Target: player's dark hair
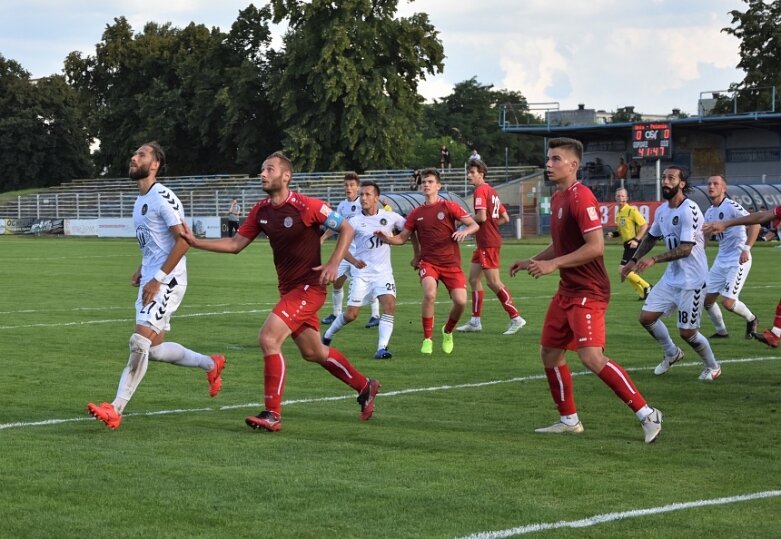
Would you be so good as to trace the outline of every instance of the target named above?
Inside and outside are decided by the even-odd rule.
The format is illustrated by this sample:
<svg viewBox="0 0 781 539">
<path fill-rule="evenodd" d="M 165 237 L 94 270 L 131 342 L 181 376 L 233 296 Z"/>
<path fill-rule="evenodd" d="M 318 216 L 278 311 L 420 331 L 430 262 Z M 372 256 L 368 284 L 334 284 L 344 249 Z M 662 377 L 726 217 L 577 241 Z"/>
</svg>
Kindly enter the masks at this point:
<svg viewBox="0 0 781 539">
<path fill-rule="evenodd" d="M 685 193 L 689 193 L 692 189 L 688 182 L 689 174 L 688 170 L 681 166 L 673 164 L 666 167 L 664 167 L 668 170 L 674 170 L 678 171 L 678 174 L 681 181 L 685 182 L 685 183 L 681 190 Z"/>
<path fill-rule="evenodd" d="M 381 193 L 381 189 L 377 183 L 371 180 L 365 180 L 361 182 L 360 187 L 374 187 L 377 196 L 379 197 Z"/>
<path fill-rule="evenodd" d="M 582 162 L 584 149 L 583 150 L 583 145 L 579 140 L 565 137 L 559 137 L 548 140 L 548 149 L 561 148 L 573 152 L 576 156 L 579 162 Z"/>
<path fill-rule="evenodd" d="M 291 161 L 280 151 L 276 151 L 266 157 L 265 161 L 274 158 L 279 159 L 283 163 L 283 167 L 287 169 L 292 176 L 293 170 L 293 166 Z"/>
<path fill-rule="evenodd" d="M 437 183 L 441 183 L 441 178 L 438 169 L 434 168 L 426 168 L 422 170 L 421 169 L 420 174 L 421 178 L 424 178 L 428 176 L 434 176 L 436 179 Z"/>
<path fill-rule="evenodd" d="M 477 168 L 479 172 L 486 176 L 488 171 L 487 172 L 487 167 L 482 160 L 477 159 L 469 162 L 468 169 Z"/>
<path fill-rule="evenodd" d="M 355 172 L 351 171 L 346 173 L 344 177 L 344 181 L 353 181 L 357 183 L 360 183 L 359 175 Z"/>
<path fill-rule="evenodd" d="M 150 141 L 142 145 L 151 148 L 154 159 L 159 163 L 158 174 L 162 174 L 165 169 L 166 165 L 166 158 L 165 153 L 162 147 L 159 143 L 155 141 Z"/>
</svg>

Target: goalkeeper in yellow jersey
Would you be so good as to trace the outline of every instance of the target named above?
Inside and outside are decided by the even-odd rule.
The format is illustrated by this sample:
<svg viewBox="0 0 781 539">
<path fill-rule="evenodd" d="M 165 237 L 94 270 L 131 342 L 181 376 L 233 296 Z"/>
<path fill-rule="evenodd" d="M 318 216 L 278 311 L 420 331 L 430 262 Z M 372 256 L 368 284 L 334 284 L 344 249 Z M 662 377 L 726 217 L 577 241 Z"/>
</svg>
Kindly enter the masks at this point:
<svg viewBox="0 0 781 539">
<path fill-rule="evenodd" d="M 636 206 L 628 204 L 628 192 L 624 187 L 616 190 L 615 199 L 620 207 L 616 216 L 616 223 L 618 227 L 618 232 L 607 232 L 610 238 L 620 236 L 623 242 L 624 250 L 619 268 L 620 270 L 631 259 L 649 227 L 648 223 Z M 626 278 L 638 294 L 641 300 L 645 300 L 652 286 L 635 272 L 630 272 Z"/>
</svg>

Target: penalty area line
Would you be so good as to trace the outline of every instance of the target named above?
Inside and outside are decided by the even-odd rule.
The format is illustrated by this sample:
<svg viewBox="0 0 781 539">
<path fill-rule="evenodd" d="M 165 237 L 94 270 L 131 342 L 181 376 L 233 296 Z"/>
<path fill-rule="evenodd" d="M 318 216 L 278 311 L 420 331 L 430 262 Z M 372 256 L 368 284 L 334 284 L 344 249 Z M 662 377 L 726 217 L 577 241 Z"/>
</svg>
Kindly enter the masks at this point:
<svg viewBox="0 0 781 539">
<path fill-rule="evenodd" d="M 678 502 L 662 506 L 596 515 L 583 519 L 571 521 L 562 521 L 550 523 L 539 523 L 498 531 L 481 532 L 459 538 L 460 539 L 500 539 L 544 531 L 565 528 L 583 528 L 600 524 L 676 511 L 710 506 L 723 505 L 781 496 L 781 489 L 720 498 L 699 500 L 688 502 Z"/>
<path fill-rule="evenodd" d="M 379 393 L 378 397 L 386 398 L 410 394 L 485 387 L 495 385 L 517 383 L 541 380 L 545 380 L 545 375 L 538 374 L 499 380 L 436 386 L 401 389 Z M 134 417 L 209 412 L 262 407 L 263 403 L 249 403 L 196 408 L 161 410 L 144 412 L 124 413 L 122 417 Z M 95 419 L 88 415 L 83 417 L 67 418 L 59 418 L 36 421 L 0 423 L 0 430 L 20 428 L 56 425 L 91 420 Z M 283 401 L 282 405 L 285 406 L 347 400 L 354 399 L 356 394 L 306 398 Z M 779 360 L 779 356 L 762 356 L 764 357 L 740 358 L 721 360 L 719 364 L 748 363 Z M 702 362 L 689 362 L 677 364 L 676 369 L 701 366 Z M 644 367 L 633 367 L 625 369 L 629 372 L 641 372 L 653 369 Z M 573 377 L 592 375 L 590 371 L 571 372 Z"/>
</svg>

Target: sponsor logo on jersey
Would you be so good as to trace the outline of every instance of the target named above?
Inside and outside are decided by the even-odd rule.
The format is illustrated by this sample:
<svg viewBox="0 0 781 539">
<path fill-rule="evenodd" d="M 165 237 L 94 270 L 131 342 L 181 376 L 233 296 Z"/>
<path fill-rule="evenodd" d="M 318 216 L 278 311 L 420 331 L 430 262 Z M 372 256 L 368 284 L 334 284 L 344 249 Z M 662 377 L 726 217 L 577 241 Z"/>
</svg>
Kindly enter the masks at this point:
<svg viewBox="0 0 781 539">
<path fill-rule="evenodd" d="M 595 207 L 592 206 L 587 208 L 587 212 L 590 219 L 590 220 L 594 221 L 598 219 L 597 212 Z"/>
<path fill-rule="evenodd" d="M 321 213 L 326 217 L 328 217 L 330 214 L 332 210 L 328 207 L 326 205 L 322 205 L 320 209 L 320 213 Z"/>
<path fill-rule="evenodd" d="M 260 219 L 259 223 L 262 224 L 268 224 L 268 221 L 265 219 Z"/>
</svg>

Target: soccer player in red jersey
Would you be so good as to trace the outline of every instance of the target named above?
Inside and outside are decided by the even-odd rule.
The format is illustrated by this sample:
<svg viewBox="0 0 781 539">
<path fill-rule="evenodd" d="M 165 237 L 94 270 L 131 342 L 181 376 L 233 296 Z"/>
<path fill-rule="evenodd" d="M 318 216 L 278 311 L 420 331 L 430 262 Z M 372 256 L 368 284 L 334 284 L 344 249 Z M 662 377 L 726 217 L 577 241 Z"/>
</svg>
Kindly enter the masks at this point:
<svg viewBox="0 0 781 539">
<path fill-rule="evenodd" d="M 412 237 L 414 256 L 411 265 L 418 270 L 423 291 L 422 312 L 422 322 L 424 338 L 420 353 L 433 354 L 433 330 L 437 287 L 440 280 L 447 288 L 453 303 L 448 320 L 442 329 L 443 336 L 442 349 L 447 354 L 452 353 L 454 345 L 452 332 L 465 309 L 467 300 L 465 275 L 462 270 L 459 242 L 478 231 L 479 226 L 469 214 L 455 202 L 443 199 L 438 194 L 442 186 L 438 169 L 430 168 L 422 171 L 421 189 L 425 199 L 425 204 L 413 209 L 407 217 L 404 229 L 398 235 L 390 236 L 379 231 L 375 234 L 388 244 L 401 245 Z M 462 230 L 457 230 L 458 222 L 467 226 Z"/>
<path fill-rule="evenodd" d="M 542 433 L 581 433 L 584 429 L 576 411 L 571 373 L 565 360 L 566 350 L 575 350 L 583 364 L 611 388 L 635 413 L 643 428 L 646 443 L 654 442 L 661 430 L 662 412 L 649 406 L 623 367 L 605 356 L 605 315 L 610 295 L 610 282 L 603 262 L 604 242 L 597 201 L 591 190 L 577 180 L 577 172 L 582 161 L 583 147 L 578 140 L 567 138 L 553 138 L 548 143 L 546 171 L 556 190 L 552 198 L 551 245 L 530 259 L 516 261 L 511 265 L 510 275 L 525 269 L 534 279 L 560 270 L 559 288 L 550 305 L 544 323 L 541 338 L 541 357 L 552 396 L 560 414 L 560 421 L 548 427 L 535 430 Z"/>
<path fill-rule="evenodd" d="M 326 299 L 326 284 L 337 279 L 337 269 L 354 236 L 354 230 L 339 213 L 331 210 L 323 201 L 290 191 L 289 186 L 293 171 L 291 162 L 280 152 L 275 152 L 264 160 L 260 175 L 262 189 L 270 196 L 256 204 L 234 237 L 211 240 L 198 239 L 188 230 L 186 238 L 192 247 L 216 252 L 239 253 L 261 233 L 268 236 L 277 272 L 280 299 L 260 329 L 259 344 L 264 356 L 264 390 L 265 408 L 258 416 L 247 417 L 245 421 L 251 428 L 277 431 L 281 429 L 281 407 L 287 368 L 282 353 L 283 342 L 291 335 L 304 360 L 320 364 L 334 376 L 357 391 L 362 420 L 368 420 L 374 412 L 374 399 L 380 387 L 379 381 L 365 377 L 337 349 L 322 344 L 320 339 L 318 311 Z M 321 263 L 320 225 L 340 233 L 333 253 L 326 264 Z"/>
<path fill-rule="evenodd" d="M 781 222 L 781 206 L 776 206 L 775 209 L 756 212 L 745 216 L 727 220 L 710 222 L 705 224 L 703 228 L 703 232 L 707 237 L 713 234 L 723 233 L 726 228 L 737 226 L 768 223 L 772 221 L 771 228 L 776 229 Z M 753 333 L 754 338 L 773 348 L 777 348 L 781 342 L 781 299 L 776 308 L 773 326 L 764 330 L 761 334 L 757 332 Z"/>
<path fill-rule="evenodd" d="M 488 286 L 496 295 L 511 320 L 503 335 L 512 335 L 521 329 L 526 323 L 513 303 L 512 296 L 501 280 L 499 268 L 502 239 L 498 227 L 509 221 L 509 216 L 495 189 L 486 182 L 487 166 L 480 160 L 473 160 L 468 163 L 468 178 L 475 189 L 473 195 L 475 218 L 480 228 L 475 236 L 476 246 L 471 259 L 469 281 L 472 291 L 472 317 L 468 323 L 456 329 L 460 332 L 478 332 L 482 330 L 481 315 L 484 295 L 481 277 L 485 275 Z"/>
</svg>

